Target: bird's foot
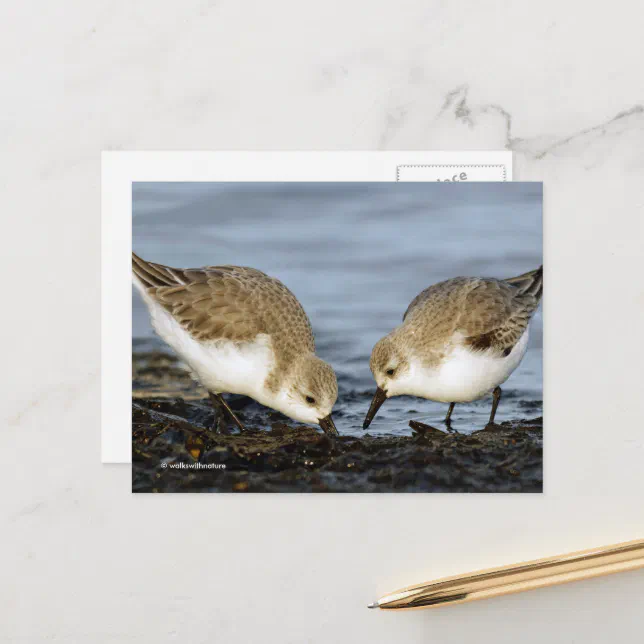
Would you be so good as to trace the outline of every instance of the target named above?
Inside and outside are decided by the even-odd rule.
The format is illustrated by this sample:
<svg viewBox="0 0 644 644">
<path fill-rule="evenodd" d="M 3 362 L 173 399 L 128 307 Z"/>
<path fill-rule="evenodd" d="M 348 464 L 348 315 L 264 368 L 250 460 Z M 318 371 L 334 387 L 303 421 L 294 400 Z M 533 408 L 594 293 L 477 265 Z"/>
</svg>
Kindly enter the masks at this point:
<svg viewBox="0 0 644 644">
<path fill-rule="evenodd" d="M 231 433 L 229 424 L 225 418 L 222 418 L 222 414 L 216 414 L 211 427 L 211 431 L 216 434 L 225 435 Z"/>
<path fill-rule="evenodd" d="M 445 432 L 433 426 L 414 420 L 409 421 L 409 426 L 419 435 L 423 436 L 427 435 L 440 436 L 444 436 L 447 434 Z"/>
<path fill-rule="evenodd" d="M 215 414 L 215 418 L 213 426 L 213 430 L 217 433 L 230 433 L 228 427 L 231 421 L 239 428 L 240 432 L 244 432 L 245 428 L 240 420 L 223 398 L 222 395 L 210 393 L 210 397 Z"/>
</svg>

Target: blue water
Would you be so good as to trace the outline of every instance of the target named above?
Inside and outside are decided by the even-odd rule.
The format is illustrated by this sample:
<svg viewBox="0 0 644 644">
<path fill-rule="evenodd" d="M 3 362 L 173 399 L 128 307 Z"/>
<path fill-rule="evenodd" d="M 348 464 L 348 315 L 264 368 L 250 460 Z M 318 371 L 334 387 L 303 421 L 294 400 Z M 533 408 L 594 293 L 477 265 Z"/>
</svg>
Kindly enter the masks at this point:
<svg viewBox="0 0 644 644">
<path fill-rule="evenodd" d="M 455 276 L 509 277 L 531 270 L 542 264 L 542 194 L 541 183 L 136 183 L 133 187 L 133 249 L 145 259 L 179 267 L 224 264 L 250 265 L 278 278 L 297 296 L 312 321 L 318 354 L 335 368 L 341 390 L 334 415 L 341 434 L 362 434 L 362 422 L 375 386 L 369 368 L 369 355 L 375 342 L 400 322 L 408 303 L 422 290 L 433 283 Z M 533 319 L 529 349 L 522 363 L 506 383 L 496 422 L 542 415 L 542 318 L 540 310 Z M 369 429 L 369 433 L 409 433 L 410 418 L 440 426 L 448 405 L 414 398 L 388 399 Z M 492 397 L 477 402 L 457 405 L 452 419 L 455 430 L 469 432 L 486 425 Z M 137 294 L 133 294 L 133 336 L 156 342 L 145 308 Z"/>
</svg>

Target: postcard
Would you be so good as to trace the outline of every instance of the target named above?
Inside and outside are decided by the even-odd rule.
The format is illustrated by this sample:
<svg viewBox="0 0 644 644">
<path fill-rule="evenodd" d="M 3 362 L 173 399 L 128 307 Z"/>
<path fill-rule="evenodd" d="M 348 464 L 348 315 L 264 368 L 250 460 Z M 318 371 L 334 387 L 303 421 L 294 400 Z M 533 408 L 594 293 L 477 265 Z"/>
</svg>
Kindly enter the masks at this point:
<svg viewBox="0 0 644 644">
<path fill-rule="evenodd" d="M 407 181 L 461 182 L 484 181 L 510 181 L 512 177 L 512 154 L 505 151 L 450 152 L 402 151 L 398 152 L 104 152 L 102 159 L 102 423 L 101 455 L 103 463 L 130 463 L 132 451 L 131 439 L 132 307 L 132 272 L 131 268 L 133 185 L 137 182 L 300 182 L 351 181 L 384 182 Z M 170 204 L 160 192 L 159 212 L 162 217 Z M 209 262 L 217 261 L 216 254 Z"/>
<path fill-rule="evenodd" d="M 132 253 L 131 410 L 132 490 L 136 492 L 541 492 L 543 476 L 542 297 L 542 183 L 434 180 L 422 181 L 135 181 L 132 186 Z"/>
</svg>

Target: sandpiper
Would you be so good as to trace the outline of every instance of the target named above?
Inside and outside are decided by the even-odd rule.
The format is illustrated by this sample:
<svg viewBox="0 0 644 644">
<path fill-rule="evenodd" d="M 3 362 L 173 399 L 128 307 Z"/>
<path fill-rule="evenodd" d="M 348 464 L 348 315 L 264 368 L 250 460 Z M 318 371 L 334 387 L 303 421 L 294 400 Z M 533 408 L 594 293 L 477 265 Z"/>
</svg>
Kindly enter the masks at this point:
<svg viewBox="0 0 644 644">
<path fill-rule="evenodd" d="M 410 395 L 450 404 L 445 421 L 448 426 L 456 403 L 477 400 L 493 390 L 493 401 L 489 424 L 493 423 L 501 395 L 500 385 L 506 381 L 525 355 L 529 334 L 529 323 L 540 302 L 542 294 L 542 267 L 516 277 L 505 279 L 458 277 L 435 284 L 424 290 L 412 301 L 403 317 L 403 323 L 379 341 L 372 351 L 370 367 L 377 384 L 377 389 L 362 427 L 367 428 L 385 399 L 400 395 Z"/>
<path fill-rule="evenodd" d="M 336 377 L 332 367 L 315 355 L 314 338 L 309 320 L 299 301 L 279 280 L 253 268 L 233 266 L 210 266 L 192 269 L 179 269 L 145 261 L 132 252 L 133 281 L 148 307 L 154 329 L 188 365 L 193 376 L 209 393 L 215 412 L 215 430 L 220 431 L 230 418 L 243 432 L 243 426 L 220 393 L 243 394 L 298 421 L 319 424 L 326 434 L 338 435 L 330 413 L 338 394 Z"/>
</svg>

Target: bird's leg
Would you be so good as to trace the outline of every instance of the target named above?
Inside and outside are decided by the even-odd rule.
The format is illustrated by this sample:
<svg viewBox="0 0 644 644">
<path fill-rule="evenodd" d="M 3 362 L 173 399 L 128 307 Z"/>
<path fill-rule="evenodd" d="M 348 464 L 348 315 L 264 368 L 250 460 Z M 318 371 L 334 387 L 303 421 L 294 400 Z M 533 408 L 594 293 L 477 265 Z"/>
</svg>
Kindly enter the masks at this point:
<svg viewBox="0 0 644 644">
<path fill-rule="evenodd" d="M 455 406 L 455 402 L 451 402 L 453 403 L 450 403 L 450 406 L 444 421 L 447 426 L 450 427 L 451 425 L 451 416 Z"/>
<path fill-rule="evenodd" d="M 245 431 L 244 426 L 220 394 L 209 392 L 210 399 L 212 403 L 215 414 L 215 420 L 213 428 L 218 433 L 228 425 L 227 421 L 230 419 L 235 423 L 242 432 Z"/>
<path fill-rule="evenodd" d="M 221 402 L 221 397 L 213 393 L 209 393 L 210 400 L 214 411 L 214 417 L 212 429 L 216 433 L 226 433 L 228 425 L 228 416 L 226 411 Z"/>
<path fill-rule="evenodd" d="M 500 401 L 502 392 L 501 388 L 498 385 L 493 391 L 493 401 L 492 408 L 488 425 L 490 425 L 494 423 L 495 416 L 499 402 Z"/>
</svg>

